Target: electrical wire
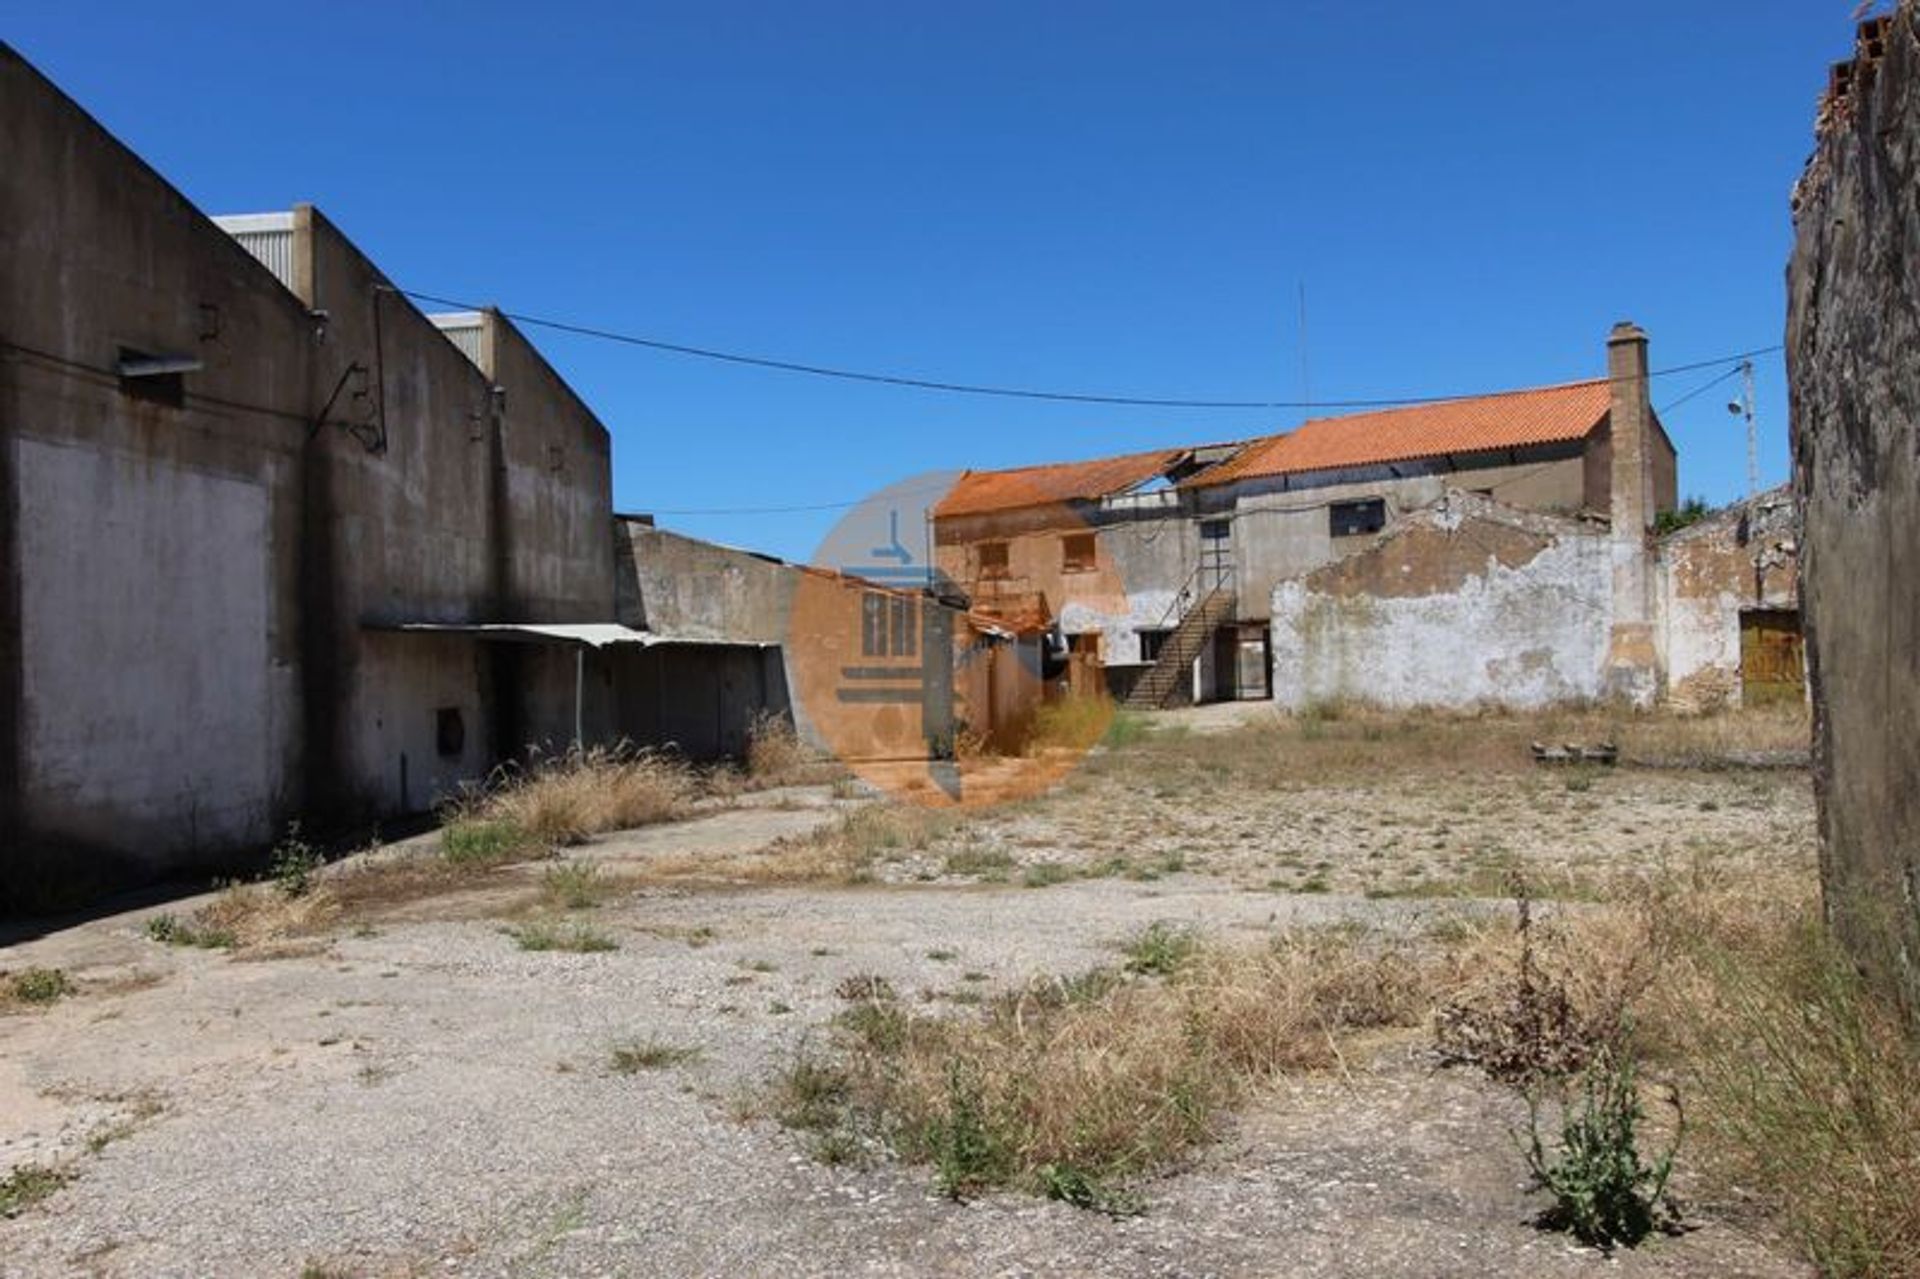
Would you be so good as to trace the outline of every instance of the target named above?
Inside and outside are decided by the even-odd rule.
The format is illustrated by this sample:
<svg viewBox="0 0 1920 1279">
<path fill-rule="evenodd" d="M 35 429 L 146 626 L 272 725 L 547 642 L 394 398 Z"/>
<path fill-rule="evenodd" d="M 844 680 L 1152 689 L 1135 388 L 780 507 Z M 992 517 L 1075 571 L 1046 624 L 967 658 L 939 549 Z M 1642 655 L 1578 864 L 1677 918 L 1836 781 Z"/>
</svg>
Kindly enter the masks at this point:
<svg viewBox="0 0 1920 1279">
<path fill-rule="evenodd" d="M 1132 396 L 965 383 L 857 370 L 734 352 L 647 337 L 589 325 L 514 312 L 498 312 L 511 322 L 672 354 L 817 377 L 947 393 L 1071 403 L 1206 410 L 1251 410 L 1400 407 L 1529 393 L 1543 388 L 1403 397 L 1315 400 L 1243 400 Z M 1784 349 L 1777 344 L 1724 357 L 1651 371 L 1650 378 L 1735 362 Z M 467 311 L 486 311 L 484 306 L 419 291 L 396 289 L 411 300 Z M 1606 383 L 1608 378 L 1591 378 L 1560 384 L 1568 387 Z"/>
<path fill-rule="evenodd" d="M 1743 364 L 1736 364 L 1715 377 L 1656 410 L 1657 413 L 1664 414 L 1684 404 L 1741 372 Z"/>
</svg>

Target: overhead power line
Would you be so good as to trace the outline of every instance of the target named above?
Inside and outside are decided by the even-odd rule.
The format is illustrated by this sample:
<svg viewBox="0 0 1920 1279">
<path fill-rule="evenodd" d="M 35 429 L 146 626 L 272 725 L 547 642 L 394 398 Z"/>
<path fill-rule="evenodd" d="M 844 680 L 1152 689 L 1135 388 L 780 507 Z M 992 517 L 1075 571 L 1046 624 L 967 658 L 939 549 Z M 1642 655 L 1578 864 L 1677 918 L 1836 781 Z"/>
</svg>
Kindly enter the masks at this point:
<svg viewBox="0 0 1920 1279">
<path fill-rule="evenodd" d="M 501 311 L 512 322 L 682 356 L 823 378 L 946 393 L 1044 401 L 1121 406 L 1217 410 L 1346 409 L 1400 407 L 1526 393 L 1514 390 L 1360 399 L 1243 400 L 1227 399 L 1133 396 L 966 383 L 850 369 L 719 350 L 522 313 Z M 1784 349 L 1777 344 L 1718 358 L 1650 371 L 1650 378 L 1729 364 Z M 487 310 L 481 305 L 413 290 L 397 290 L 415 301 L 467 311 Z M 1609 380 L 1603 377 L 1563 383 L 1567 386 L 1598 384 Z"/>
</svg>

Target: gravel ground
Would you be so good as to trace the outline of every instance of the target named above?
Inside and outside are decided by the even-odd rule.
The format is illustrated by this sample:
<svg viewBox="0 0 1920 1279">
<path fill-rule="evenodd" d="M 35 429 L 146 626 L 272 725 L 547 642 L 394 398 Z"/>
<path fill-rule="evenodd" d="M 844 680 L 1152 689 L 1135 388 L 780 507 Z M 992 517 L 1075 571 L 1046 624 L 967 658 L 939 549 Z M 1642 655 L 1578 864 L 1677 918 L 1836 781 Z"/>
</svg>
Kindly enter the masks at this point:
<svg viewBox="0 0 1920 1279">
<path fill-rule="evenodd" d="M 1740 776 L 1622 774 L 1525 819 L 1523 798 L 1458 814 L 1451 794 L 1326 793 L 1326 826 L 1300 833 L 1301 796 L 1282 793 L 1190 837 L 1185 869 L 1083 878 L 1043 889 L 979 882 L 635 891 L 586 913 L 619 947 L 598 955 L 520 951 L 483 895 L 440 913 L 427 901 L 283 959 L 165 948 L 144 936 L 145 911 L 99 920 L 8 949 L 0 965 L 59 964 L 82 982 L 81 993 L 46 1010 L 0 1017 L 0 1167 L 61 1161 L 74 1177 L 62 1190 L 0 1223 L 0 1275 L 474 1275 L 1785 1275 L 1802 1273 L 1752 1220 L 1696 1204 L 1692 1232 L 1608 1259 L 1536 1230 L 1510 1133 L 1513 1099 L 1462 1072 L 1435 1072 L 1403 1042 L 1341 1077 L 1292 1080 L 1238 1117 L 1223 1142 L 1145 1188 L 1149 1213 L 1124 1221 L 1010 1194 L 960 1206 L 935 1196 L 923 1168 L 823 1168 L 755 1107 L 770 1075 L 844 1006 L 833 990 L 849 974 L 878 973 L 932 1016 L 1037 974 L 1072 972 L 1114 959 L 1116 942 L 1157 919 L 1191 923 L 1227 941 L 1294 924 L 1350 920 L 1406 929 L 1475 903 L 1358 894 L 1380 811 L 1500 835 L 1512 847 L 1570 846 L 1570 857 L 1621 858 L 1620 827 L 1709 840 L 1811 840 L 1803 776 L 1757 789 Z M 1159 854 L 1147 827 L 1177 823 L 1141 793 L 1093 829 L 1085 792 L 981 819 L 944 838 L 1001 843 L 1025 861 L 1082 859 L 1119 844 L 1138 857 Z M 610 863 L 748 850 L 835 819 L 823 792 L 760 801 L 751 809 L 600 841 L 588 854 Z M 1299 849 L 1333 864 L 1329 891 L 1275 892 L 1267 866 Z M 697 1049 L 698 1057 L 660 1070 L 616 1073 L 611 1050 L 637 1041 Z M 882 880 L 942 869 L 944 853 L 907 849 Z M 1566 821 L 1584 800 L 1592 834 L 1568 838 Z"/>
</svg>

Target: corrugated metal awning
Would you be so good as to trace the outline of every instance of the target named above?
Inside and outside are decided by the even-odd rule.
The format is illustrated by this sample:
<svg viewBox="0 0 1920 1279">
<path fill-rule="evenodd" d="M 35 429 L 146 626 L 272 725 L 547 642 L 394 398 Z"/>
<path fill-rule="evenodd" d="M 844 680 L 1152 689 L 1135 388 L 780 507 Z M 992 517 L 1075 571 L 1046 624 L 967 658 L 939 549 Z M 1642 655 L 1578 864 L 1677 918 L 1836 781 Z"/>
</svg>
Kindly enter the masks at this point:
<svg viewBox="0 0 1920 1279">
<path fill-rule="evenodd" d="M 778 646 L 770 642 L 692 635 L 674 635 L 638 630 L 614 623 L 539 624 L 529 623 L 452 623 L 408 622 L 404 623 L 367 623 L 367 629 L 416 634 L 464 635 L 486 640 L 527 643 L 562 643 L 598 649 L 615 645 L 725 647 L 769 648 Z"/>
</svg>

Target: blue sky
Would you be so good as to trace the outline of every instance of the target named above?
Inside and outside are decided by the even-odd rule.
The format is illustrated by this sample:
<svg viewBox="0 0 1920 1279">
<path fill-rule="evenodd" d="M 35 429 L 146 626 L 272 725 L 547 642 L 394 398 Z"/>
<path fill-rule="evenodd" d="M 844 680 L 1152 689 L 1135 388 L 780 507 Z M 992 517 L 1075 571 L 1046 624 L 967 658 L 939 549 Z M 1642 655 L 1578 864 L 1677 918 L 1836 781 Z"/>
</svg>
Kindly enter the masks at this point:
<svg viewBox="0 0 1920 1279">
<path fill-rule="evenodd" d="M 918 3 L 94 5 L 3 2 L 4 36 L 207 212 L 249 212 L 313 200 L 405 287 L 679 342 L 932 378 L 1144 396 L 1303 399 L 1299 289 L 1307 291 L 1306 377 L 1316 399 L 1446 394 L 1599 376 L 1607 326 L 1629 316 L 1649 329 L 1656 368 L 1779 342 L 1790 187 L 1805 157 L 1825 65 L 1850 49 L 1852 0 L 1620 0 L 1604 7 L 1498 3 Z M 922 470 L 1008 465 L 1258 434 L 1292 426 L 1302 414 L 1056 405 L 924 394 L 717 365 L 529 330 L 614 433 L 616 505 L 700 535 L 804 558 L 837 513 L 665 514 L 850 501 Z M 1728 382 L 1671 413 L 1684 491 L 1726 501 L 1745 489 L 1745 433 L 1724 408 Z M 1787 475 L 1785 381 L 1777 353 L 1758 360 L 1763 483 Z M 1656 406 L 1699 386 L 1697 372 L 1656 382 Z"/>
</svg>

